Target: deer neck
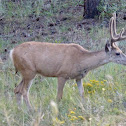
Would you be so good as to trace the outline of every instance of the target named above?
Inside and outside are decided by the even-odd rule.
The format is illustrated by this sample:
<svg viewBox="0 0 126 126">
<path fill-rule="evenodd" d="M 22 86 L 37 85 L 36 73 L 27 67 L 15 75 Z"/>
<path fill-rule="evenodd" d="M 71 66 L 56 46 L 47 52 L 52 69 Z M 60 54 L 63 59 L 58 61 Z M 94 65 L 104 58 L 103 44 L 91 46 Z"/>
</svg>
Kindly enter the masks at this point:
<svg viewBox="0 0 126 126">
<path fill-rule="evenodd" d="M 87 57 L 83 57 L 83 60 L 81 64 L 83 68 L 83 69 L 87 69 L 88 71 L 96 68 L 105 64 L 109 63 L 110 61 L 107 55 L 106 56 L 106 52 L 103 50 L 101 51 L 93 52 L 89 52 L 88 56 Z"/>
</svg>

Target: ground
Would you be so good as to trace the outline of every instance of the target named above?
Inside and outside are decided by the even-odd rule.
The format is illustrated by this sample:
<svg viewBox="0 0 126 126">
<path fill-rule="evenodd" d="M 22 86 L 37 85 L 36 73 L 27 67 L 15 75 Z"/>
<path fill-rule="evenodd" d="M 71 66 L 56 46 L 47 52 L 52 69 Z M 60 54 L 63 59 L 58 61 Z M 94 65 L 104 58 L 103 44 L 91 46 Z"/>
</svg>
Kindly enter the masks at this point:
<svg viewBox="0 0 126 126">
<path fill-rule="evenodd" d="M 52 42 L 55 43 L 76 43 L 81 45 L 85 48 L 91 50 L 91 51 L 104 49 L 105 44 L 109 37 L 109 19 L 102 20 L 101 18 L 89 19 L 83 19 L 83 7 L 81 3 L 75 3 L 76 7 L 72 4 L 68 3 L 61 8 L 53 8 L 53 13 L 48 2 L 44 10 L 39 11 L 40 7 L 34 7 L 36 4 L 35 2 L 33 8 L 35 11 L 29 11 L 29 5 L 26 9 L 25 6 L 20 7 L 17 2 L 17 6 L 13 3 L 9 2 L 7 6 L 9 5 L 8 12 L 3 14 L 0 18 L 0 51 L 3 62 L 0 66 L 0 121 L 2 126 L 46 126 L 61 126 L 59 125 L 70 126 L 125 126 L 126 124 L 126 80 L 126 70 L 125 66 L 118 65 L 114 64 L 108 64 L 90 72 L 83 80 L 83 87 L 84 85 L 86 103 L 84 105 L 81 101 L 78 91 L 77 86 L 74 80 L 70 81 L 65 85 L 63 98 L 61 102 L 59 103 L 56 102 L 56 98 L 57 82 L 56 78 L 47 78 L 39 76 L 36 76 L 30 91 L 30 100 L 34 108 L 34 112 L 29 112 L 24 104 L 22 102 L 22 109 L 18 109 L 13 91 L 16 85 L 20 82 L 21 78 L 19 72 L 16 76 L 15 73 L 14 68 L 9 59 L 8 56 L 10 49 L 23 42 L 30 41 Z M 117 22 L 118 31 L 125 26 L 125 21 L 119 16 Z M 126 43 L 123 41 L 119 43 L 120 48 L 126 53 Z M 15 6 L 16 11 L 12 10 Z"/>
</svg>

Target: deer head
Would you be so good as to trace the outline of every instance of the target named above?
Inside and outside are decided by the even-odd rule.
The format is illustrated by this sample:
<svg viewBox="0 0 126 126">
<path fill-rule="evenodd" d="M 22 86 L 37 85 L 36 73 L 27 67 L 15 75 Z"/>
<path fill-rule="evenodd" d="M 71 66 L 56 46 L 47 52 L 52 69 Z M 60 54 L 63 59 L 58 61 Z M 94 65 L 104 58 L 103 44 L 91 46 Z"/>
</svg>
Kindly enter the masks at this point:
<svg viewBox="0 0 126 126">
<path fill-rule="evenodd" d="M 112 18 L 110 20 L 110 25 L 109 23 L 110 31 L 110 40 L 107 41 L 105 48 L 105 50 L 110 60 L 110 62 L 114 62 L 120 64 L 126 65 L 126 56 L 119 48 L 116 43 L 117 42 L 123 40 L 125 40 L 126 39 L 126 35 L 124 35 L 125 31 L 123 27 L 119 34 L 117 34 L 116 29 L 116 14 L 114 13 Z"/>
</svg>

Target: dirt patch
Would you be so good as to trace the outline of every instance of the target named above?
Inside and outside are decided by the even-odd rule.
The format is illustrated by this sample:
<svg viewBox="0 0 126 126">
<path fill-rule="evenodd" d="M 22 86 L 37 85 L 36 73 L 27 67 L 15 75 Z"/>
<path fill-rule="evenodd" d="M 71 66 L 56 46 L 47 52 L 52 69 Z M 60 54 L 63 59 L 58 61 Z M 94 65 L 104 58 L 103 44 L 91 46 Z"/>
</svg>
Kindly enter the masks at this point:
<svg viewBox="0 0 126 126">
<path fill-rule="evenodd" d="M 47 14 L 43 14 L 44 10 L 40 16 L 37 16 L 35 12 L 25 17 L 21 18 L 17 18 L 14 16 L 8 18 L 4 16 L 4 17 L 0 19 L 0 38 L 2 42 L 1 47 L 2 47 L 0 51 L 2 54 L 2 59 L 5 60 L 7 59 L 6 55 L 8 54 L 10 49 L 19 44 L 23 42 L 30 41 L 52 42 L 59 43 L 77 43 L 83 46 L 88 49 L 92 49 L 92 47 L 96 47 L 93 49 L 99 49 L 99 45 L 102 45 L 100 41 L 103 41 L 103 46 L 106 41 L 107 33 L 104 33 L 104 37 L 103 35 L 97 35 L 98 33 L 98 29 L 103 27 L 107 27 L 108 28 L 109 21 L 108 19 L 103 22 L 99 20 L 93 19 L 84 19 L 83 16 L 83 6 L 71 6 L 67 8 L 61 8 L 61 10 L 56 13 L 48 13 L 48 8 L 46 11 Z"/>
</svg>

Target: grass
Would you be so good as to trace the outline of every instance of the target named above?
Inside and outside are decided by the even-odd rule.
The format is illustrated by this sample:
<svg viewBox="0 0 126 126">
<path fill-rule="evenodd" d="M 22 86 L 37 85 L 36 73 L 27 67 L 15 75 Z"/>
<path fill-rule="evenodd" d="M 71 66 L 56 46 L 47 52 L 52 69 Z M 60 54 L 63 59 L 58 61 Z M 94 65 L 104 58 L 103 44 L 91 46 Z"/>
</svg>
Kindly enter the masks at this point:
<svg viewBox="0 0 126 126">
<path fill-rule="evenodd" d="M 29 112 L 22 100 L 22 109 L 18 109 L 15 98 L 14 91 L 15 86 L 20 82 L 21 78 L 18 74 L 16 76 L 12 65 L 6 56 L 7 60 L 5 60 L 4 64 L 0 64 L 0 122 L 0 126 L 118 126 L 122 126 L 126 125 L 126 86 L 125 84 L 126 80 L 125 67 L 111 63 L 96 69 L 88 73 L 88 74 L 83 80 L 83 84 L 85 92 L 85 102 L 83 103 L 80 98 L 78 91 L 77 86 L 74 80 L 69 80 L 65 85 L 63 98 L 60 103 L 56 103 L 57 82 L 57 78 L 45 78 L 40 76 L 36 76 L 30 91 L 30 100 L 34 108 L 34 112 Z M 10 34 L 11 28 L 12 30 L 10 21 L 16 20 L 25 30 L 26 24 L 21 22 L 24 22 L 27 17 L 31 14 L 36 17 L 46 16 L 46 22 L 43 23 L 46 27 L 45 32 L 50 32 L 50 29 L 48 29 L 48 24 L 51 23 L 55 24 L 56 20 L 55 17 L 60 16 L 60 11 L 63 11 L 63 16 L 72 19 L 65 21 L 61 21 L 59 25 L 54 26 L 58 34 L 44 36 L 40 37 L 38 41 L 45 41 L 58 43 L 67 42 L 71 42 L 78 43 L 83 46 L 91 50 L 98 50 L 104 47 L 106 41 L 109 36 L 108 32 L 108 28 L 104 27 L 102 28 L 98 26 L 94 27 L 92 26 L 91 30 L 87 32 L 84 28 L 78 30 L 75 23 L 81 21 L 82 17 L 79 13 L 73 16 L 73 5 L 75 6 L 81 4 L 83 4 L 83 0 L 79 1 L 71 0 L 70 2 L 64 1 L 59 3 L 56 3 L 60 1 L 53 0 L 50 8 L 45 8 L 44 5 L 43 0 L 39 0 L 35 2 L 33 8 L 31 6 L 33 1 L 28 0 L 25 7 L 22 1 L 20 5 L 12 2 L 6 2 L 2 1 L 3 4 L 0 3 L 0 11 L 6 15 L 7 23 L 9 24 L 5 24 L 1 32 L 3 33 L 0 37 L 0 54 L 1 52 L 3 57 L 8 54 L 9 50 L 20 43 L 25 39 L 20 37 L 15 37 L 14 40 L 20 40 L 15 44 L 11 44 L 14 36 Z M 125 43 L 120 43 L 122 50 L 126 51 L 124 47 Z M 11 25 L 15 28 L 18 27 L 15 25 Z M 5 49 L 7 49 L 7 53 L 5 55 Z M 31 32 L 35 29 L 30 28 Z M 65 15 L 66 11 L 69 14 Z M 33 15 L 33 11 L 35 12 Z M 4 38 L 2 35 L 4 34 Z"/>
<path fill-rule="evenodd" d="M 57 82 L 56 78 L 46 78 L 39 76 L 36 77 L 30 91 L 30 100 L 34 108 L 34 112 L 29 112 L 26 107 L 24 103 L 22 103 L 22 109 L 18 109 L 13 91 L 16 84 L 21 80 L 20 76 L 15 76 L 11 64 L 9 68 L 5 67 L 5 70 L 1 71 L 0 74 L 1 79 L 0 80 L 0 121 L 2 126 L 13 126 L 11 125 L 18 126 L 40 126 L 44 125 L 47 126 L 51 125 L 58 126 L 62 125 L 67 126 L 89 126 L 87 125 L 94 126 L 113 126 L 117 125 L 118 126 L 121 124 L 125 124 L 126 120 L 125 121 L 126 111 L 126 106 L 123 104 L 126 103 L 126 88 L 125 84 L 126 80 L 126 76 L 124 70 L 126 68 L 120 65 L 113 64 L 109 64 L 104 66 L 90 72 L 83 80 L 83 84 L 85 92 L 85 103 L 81 102 L 80 98 L 76 84 L 73 80 L 68 81 L 65 86 L 63 98 L 61 102 L 57 104 L 56 102 L 56 98 Z"/>
</svg>

